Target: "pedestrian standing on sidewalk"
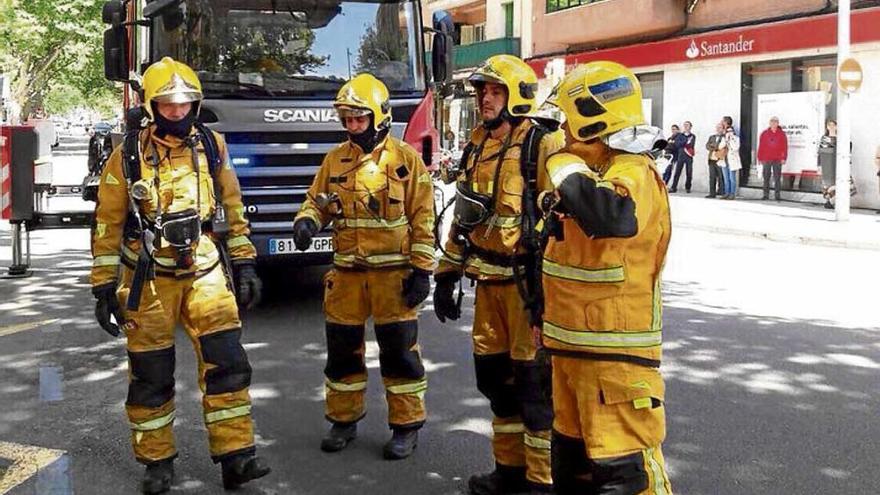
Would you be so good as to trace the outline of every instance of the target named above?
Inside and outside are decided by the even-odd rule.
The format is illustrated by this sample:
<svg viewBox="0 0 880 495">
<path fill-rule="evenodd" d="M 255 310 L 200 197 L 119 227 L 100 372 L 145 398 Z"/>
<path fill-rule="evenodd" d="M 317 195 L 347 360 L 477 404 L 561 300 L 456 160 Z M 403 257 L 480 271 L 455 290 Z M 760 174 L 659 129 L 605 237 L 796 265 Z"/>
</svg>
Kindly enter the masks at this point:
<svg viewBox="0 0 880 495">
<path fill-rule="evenodd" d="M 706 148 L 709 152 L 708 159 L 709 185 L 709 193 L 705 198 L 715 198 L 718 192 L 724 195 L 724 185 L 723 178 L 718 161 L 718 147 L 720 142 L 724 137 L 724 126 L 719 122 L 715 128 L 715 133 L 710 136 L 707 141 Z"/>
<path fill-rule="evenodd" d="M 770 118 L 769 127 L 762 132 L 760 136 L 757 154 L 758 161 L 763 165 L 763 200 L 769 200 L 769 191 L 771 172 L 773 176 L 775 192 L 775 198 L 778 202 L 781 198 L 781 180 L 782 168 L 787 159 L 788 147 L 787 138 L 783 129 L 779 125 L 779 121 L 778 117 L 774 116 Z"/>
<path fill-rule="evenodd" d="M 683 124 L 683 132 L 675 136 L 677 156 L 676 157 L 675 175 L 672 186 L 669 192 L 676 193 L 682 170 L 686 168 L 686 175 L 685 188 L 687 193 L 691 192 L 693 173 L 693 159 L 695 152 L 696 135 L 691 133 L 692 123 L 686 120 Z"/>
<path fill-rule="evenodd" d="M 725 130 L 725 134 L 719 144 L 719 150 L 724 150 L 724 158 L 719 162 L 724 180 L 724 187 L 722 199 L 726 199 L 731 200 L 735 199 L 737 190 L 737 175 L 742 167 L 741 159 L 739 154 L 740 140 L 731 126 Z"/>
<path fill-rule="evenodd" d="M 671 157 L 670 158 L 662 176 L 664 182 L 668 187 L 674 169 L 676 168 L 676 164 L 678 153 L 678 147 L 676 141 L 677 137 L 680 133 L 680 129 L 678 125 L 674 124 L 671 127 L 671 132 L 664 152 Z"/>
</svg>

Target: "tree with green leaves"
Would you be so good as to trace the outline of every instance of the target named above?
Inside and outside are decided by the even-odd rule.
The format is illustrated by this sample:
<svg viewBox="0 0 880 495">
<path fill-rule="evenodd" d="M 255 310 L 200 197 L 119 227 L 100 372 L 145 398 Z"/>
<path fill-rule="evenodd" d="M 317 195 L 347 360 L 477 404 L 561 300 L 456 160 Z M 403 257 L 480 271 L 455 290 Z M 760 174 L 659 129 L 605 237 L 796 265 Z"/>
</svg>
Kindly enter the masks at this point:
<svg viewBox="0 0 880 495">
<path fill-rule="evenodd" d="M 60 107 L 63 100 L 78 99 L 78 106 L 93 106 L 94 101 L 117 97 L 121 91 L 103 78 L 103 63 L 101 10 L 104 0 L 0 0 L 0 70 L 12 77 L 11 96 L 24 119 L 47 102 Z"/>
</svg>

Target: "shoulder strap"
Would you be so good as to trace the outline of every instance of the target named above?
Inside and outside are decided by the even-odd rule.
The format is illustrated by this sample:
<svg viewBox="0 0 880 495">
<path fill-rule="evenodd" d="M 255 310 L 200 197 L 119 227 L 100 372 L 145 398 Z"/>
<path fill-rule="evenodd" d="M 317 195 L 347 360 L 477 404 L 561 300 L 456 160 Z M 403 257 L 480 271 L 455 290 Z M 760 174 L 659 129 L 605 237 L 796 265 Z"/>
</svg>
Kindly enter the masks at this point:
<svg viewBox="0 0 880 495">
<path fill-rule="evenodd" d="M 531 197 L 531 201 L 536 201 L 538 192 L 537 189 L 537 165 L 540 149 L 540 144 L 544 137 L 551 132 L 540 123 L 535 123 L 527 132 L 523 142 L 520 163 L 521 173 L 525 182 L 526 188 Z"/>
<path fill-rule="evenodd" d="M 209 166 L 209 171 L 212 178 L 216 178 L 222 163 L 222 158 L 219 152 L 219 147 L 216 138 L 211 130 L 201 122 L 196 122 L 195 127 L 202 137 L 202 141 Z"/>
<path fill-rule="evenodd" d="M 123 144 L 123 175 L 128 183 L 132 184 L 140 180 L 141 176 L 141 169 L 140 164 L 141 160 L 139 147 L 140 130 L 132 130 L 125 133 Z"/>
</svg>

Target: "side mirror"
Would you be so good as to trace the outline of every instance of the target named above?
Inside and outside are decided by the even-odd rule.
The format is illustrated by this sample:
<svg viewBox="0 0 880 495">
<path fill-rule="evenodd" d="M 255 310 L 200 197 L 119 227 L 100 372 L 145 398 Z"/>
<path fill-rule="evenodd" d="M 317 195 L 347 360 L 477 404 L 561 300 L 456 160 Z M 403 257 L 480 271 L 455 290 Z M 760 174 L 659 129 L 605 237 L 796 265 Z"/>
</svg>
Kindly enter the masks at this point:
<svg viewBox="0 0 880 495">
<path fill-rule="evenodd" d="M 125 8 L 122 0 L 111 0 L 104 3 L 102 10 L 102 22 L 110 25 L 114 27 L 119 27 L 126 21 L 126 15 Z"/>
<path fill-rule="evenodd" d="M 454 25 L 451 15 L 446 11 L 440 10 L 433 13 L 433 28 L 434 34 L 432 42 L 432 70 L 435 83 L 442 84 L 451 82 L 453 72 L 454 44 L 453 38 L 454 30 Z"/>
<path fill-rule="evenodd" d="M 128 39 L 125 27 L 118 27 L 112 27 L 104 32 L 103 44 L 104 50 L 104 68 L 105 78 L 111 81 L 128 82 Z"/>
</svg>

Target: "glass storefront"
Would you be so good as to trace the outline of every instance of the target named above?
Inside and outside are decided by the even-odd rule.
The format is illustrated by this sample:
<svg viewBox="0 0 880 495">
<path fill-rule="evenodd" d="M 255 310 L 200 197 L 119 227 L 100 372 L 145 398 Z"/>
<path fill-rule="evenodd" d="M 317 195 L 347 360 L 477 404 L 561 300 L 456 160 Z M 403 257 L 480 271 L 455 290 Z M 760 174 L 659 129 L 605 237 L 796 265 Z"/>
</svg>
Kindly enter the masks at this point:
<svg viewBox="0 0 880 495">
<path fill-rule="evenodd" d="M 751 150 L 741 152 L 743 164 L 741 179 L 743 187 L 762 187 L 762 180 L 757 166 L 756 151 L 760 134 L 768 127 L 768 122 L 759 121 L 758 101 L 760 95 L 817 91 L 825 93 L 825 119 L 836 119 L 836 56 L 816 57 L 743 64 L 742 68 L 741 131 L 741 150 Z M 806 172 L 798 174 L 783 174 L 782 189 L 799 192 L 822 192 L 821 173 Z"/>
</svg>

